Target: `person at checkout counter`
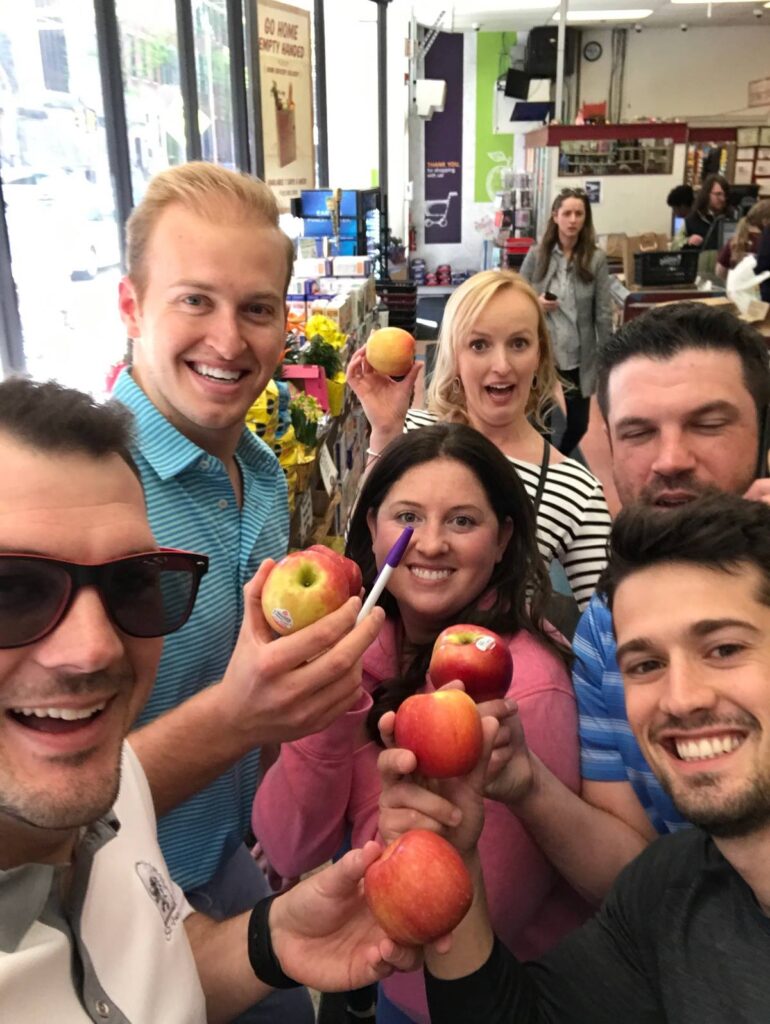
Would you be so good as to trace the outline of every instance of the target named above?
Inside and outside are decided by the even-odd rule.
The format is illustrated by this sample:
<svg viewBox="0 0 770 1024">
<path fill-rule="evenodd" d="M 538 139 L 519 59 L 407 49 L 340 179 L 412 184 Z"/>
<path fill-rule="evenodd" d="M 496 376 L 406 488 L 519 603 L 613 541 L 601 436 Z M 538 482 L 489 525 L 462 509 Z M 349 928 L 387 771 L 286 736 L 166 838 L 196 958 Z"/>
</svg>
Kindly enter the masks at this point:
<svg viewBox="0 0 770 1024">
<path fill-rule="evenodd" d="M 732 211 L 728 206 L 728 196 L 729 184 L 724 176 L 717 174 L 709 174 L 704 180 L 695 200 L 694 207 L 685 220 L 686 247 L 699 249 L 703 252 L 719 249 L 719 234 L 717 229 L 719 221 L 726 216 L 732 219 Z"/>
</svg>

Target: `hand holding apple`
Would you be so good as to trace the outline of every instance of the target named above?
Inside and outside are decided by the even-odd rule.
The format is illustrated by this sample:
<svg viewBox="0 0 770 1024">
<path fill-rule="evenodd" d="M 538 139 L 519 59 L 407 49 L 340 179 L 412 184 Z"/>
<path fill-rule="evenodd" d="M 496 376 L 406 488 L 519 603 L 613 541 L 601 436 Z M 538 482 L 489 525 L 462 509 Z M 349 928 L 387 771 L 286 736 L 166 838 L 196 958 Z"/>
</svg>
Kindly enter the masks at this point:
<svg viewBox="0 0 770 1024">
<path fill-rule="evenodd" d="M 463 681 L 466 692 L 478 703 L 504 697 L 510 686 L 513 673 L 513 662 L 508 644 L 493 631 L 479 626 L 462 624 L 446 628 L 440 633 L 435 642 L 429 668 L 430 680 L 437 689 L 456 679 Z"/>
<path fill-rule="evenodd" d="M 396 713 L 395 731 L 396 745 L 412 751 L 417 759 L 417 770 L 428 779 L 447 779 L 459 775 L 468 775 L 481 757 L 482 739 L 481 719 L 476 706 L 468 695 L 461 690 L 438 690 L 434 693 L 417 693 L 405 700 Z"/>
<path fill-rule="evenodd" d="M 406 946 L 422 946 L 450 933 L 461 921 L 470 907 L 473 897 L 473 883 L 461 857 L 448 841 L 430 831 L 414 829 L 400 836 L 384 850 L 379 859 L 369 866 L 364 876 L 364 894 L 372 914 L 383 930 L 393 941 Z"/>
<path fill-rule="evenodd" d="M 316 551 L 296 551 L 284 557 L 273 567 L 262 588 L 261 600 L 265 618 L 272 628 L 281 635 L 288 635 L 313 623 L 342 606 L 351 595 L 351 584 L 347 569 L 340 556 L 331 557 Z"/>
<path fill-rule="evenodd" d="M 371 367 L 378 372 L 391 377 L 404 377 L 412 367 L 415 357 L 415 339 L 411 334 L 401 328 L 393 327 L 386 327 L 373 331 L 366 343 L 366 358 Z"/>
</svg>

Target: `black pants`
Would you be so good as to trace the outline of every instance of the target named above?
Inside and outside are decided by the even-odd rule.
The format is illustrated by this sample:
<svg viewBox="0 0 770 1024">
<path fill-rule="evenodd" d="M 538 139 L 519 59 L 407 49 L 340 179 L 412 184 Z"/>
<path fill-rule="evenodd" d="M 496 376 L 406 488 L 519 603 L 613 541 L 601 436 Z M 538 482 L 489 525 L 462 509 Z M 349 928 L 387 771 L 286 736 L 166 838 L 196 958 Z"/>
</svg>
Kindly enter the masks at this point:
<svg viewBox="0 0 770 1024">
<path fill-rule="evenodd" d="M 580 372 L 578 368 L 569 370 L 559 370 L 559 375 L 573 387 L 564 389 L 566 408 L 566 430 L 558 446 L 558 450 L 568 456 L 576 448 L 588 429 L 590 410 L 590 397 L 583 397 L 580 388 Z"/>
</svg>

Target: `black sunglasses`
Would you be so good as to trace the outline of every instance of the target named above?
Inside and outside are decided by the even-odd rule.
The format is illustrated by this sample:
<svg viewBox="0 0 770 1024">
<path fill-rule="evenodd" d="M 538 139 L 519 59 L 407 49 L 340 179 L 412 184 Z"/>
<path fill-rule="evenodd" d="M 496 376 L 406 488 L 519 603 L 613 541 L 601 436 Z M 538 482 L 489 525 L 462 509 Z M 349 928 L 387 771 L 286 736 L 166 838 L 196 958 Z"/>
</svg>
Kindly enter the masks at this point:
<svg viewBox="0 0 770 1024">
<path fill-rule="evenodd" d="M 583 189 L 576 187 L 565 187 L 558 193 L 558 198 L 576 197 L 581 198 L 586 198 L 587 194 Z"/>
<path fill-rule="evenodd" d="M 172 549 L 161 549 L 132 555 L 100 564 L 85 565 L 32 554 L 0 554 L 0 649 L 16 648 L 37 642 L 52 632 L 65 617 L 79 589 L 85 586 L 95 586 L 99 592 L 106 611 L 114 625 L 130 636 L 144 638 L 160 637 L 179 629 L 190 617 L 201 578 L 208 570 L 208 558 L 203 555 Z"/>
</svg>

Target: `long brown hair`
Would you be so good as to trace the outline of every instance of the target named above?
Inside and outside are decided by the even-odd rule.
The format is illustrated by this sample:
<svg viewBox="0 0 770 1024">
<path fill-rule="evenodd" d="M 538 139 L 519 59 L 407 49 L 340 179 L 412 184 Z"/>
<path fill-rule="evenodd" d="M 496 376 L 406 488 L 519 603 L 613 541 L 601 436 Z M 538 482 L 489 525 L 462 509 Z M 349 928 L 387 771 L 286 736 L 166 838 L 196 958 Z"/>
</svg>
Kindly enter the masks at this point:
<svg viewBox="0 0 770 1024">
<path fill-rule="evenodd" d="M 565 200 L 572 198 L 582 201 L 585 212 L 585 220 L 573 252 L 573 256 L 578 276 L 583 282 L 591 282 L 595 278 L 589 266 L 597 246 L 595 232 L 592 219 L 591 207 L 585 192 L 579 188 L 564 188 L 554 199 L 548 224 L 540 243 L 538 260 L 535 273 L 535 280 L 542 280 L 546 274 L 554 247 L 558 241 L 558 228 L 553 218 Z"/>
<path fill-rule="evenodd" d="M 770 225 L 770 198 L 755 203 L 738 223 L 730 248 L 731 261 L 734 266 L 749 252 L 749 240 L 752 228 L 760 232 Z"/>
<path fill-rule="evenodd" d="M 710 197 L 713 186 L 718 183 L 723 189 L 725 196 L 725 204 L 724 211 L 728 209 L 729 184 L 726 178 L 722 175 L 718 173 L 713 173 L 704 178 L 700 189 L 696 196 L 693 211 L 705 216 L 710 210 Z"/>
</svg>

